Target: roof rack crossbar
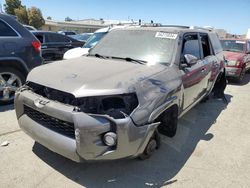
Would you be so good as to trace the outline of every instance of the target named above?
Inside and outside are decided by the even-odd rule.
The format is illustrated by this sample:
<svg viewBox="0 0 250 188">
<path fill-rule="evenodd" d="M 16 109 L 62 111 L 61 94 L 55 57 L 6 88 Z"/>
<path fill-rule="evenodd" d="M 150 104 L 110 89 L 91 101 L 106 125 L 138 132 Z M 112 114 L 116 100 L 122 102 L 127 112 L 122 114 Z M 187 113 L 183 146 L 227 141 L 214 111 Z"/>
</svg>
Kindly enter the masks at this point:
<svg viewBox="0 0 250 188">
<path fill-rule="evenodd" d="M 179 25 L 162 25 L 162 27 L 171 27 L 178 28 L 189 29 L 189 26 Z"/>
</svg>

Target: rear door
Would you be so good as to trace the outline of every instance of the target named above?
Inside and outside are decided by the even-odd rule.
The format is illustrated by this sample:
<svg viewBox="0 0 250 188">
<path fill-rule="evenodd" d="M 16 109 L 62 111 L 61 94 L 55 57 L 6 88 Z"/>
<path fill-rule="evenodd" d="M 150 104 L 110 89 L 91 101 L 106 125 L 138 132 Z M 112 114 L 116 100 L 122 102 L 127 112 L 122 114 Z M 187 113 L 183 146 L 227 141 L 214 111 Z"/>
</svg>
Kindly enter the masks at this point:
<svg viewBox="0 0 250 188">
<path fill-rule="evenodd" d="M 217 60 L 217 59 L 213 54 L 212 45 L 210 41 L 209 37 L 207 33 L 199 33 L 200 40 L 201 44 L 201 59 L 203 64 L 200 76 L 202 77 L 201 90 L 200 96 L 201 95 L 206 94 L 210 90 L 212 86 L 213 80 L 211 80 L 212 69 L 215 68 L 217 68 L 218 70 L 219 63 Z"/>
<path fill-rule="evenodd" d="M 183 108 L 185 109 L 191 105 L 201 97 L 204 92 L 205 80 L 205 74 L 207 74 L 206 64 L 203 59 L 202 56 L 201 45 L 198 33 L 188 33 L 184 35 L 183 40 L 182 48 L 181 61 L 181 70 L 183 74 L 182 78 L 184 87 L 184 101 Z M 188 55 L 187 54 L 193 55 L 193 56 L 197 57 L 197 62 L 191 66 L 187 65 L 185 61 L 184 55 Z"/>
<path fill-rule="evenodd" d="M 0 19 L 0 58 L 5 57 L 3 58 L 10 57 L 15 57 L 17 52 L 21 51 L 19 49 L 21 45 L 22 47 L 23 39 L 9 24 L 7 24 L 4 20 Z"/>
</svg>

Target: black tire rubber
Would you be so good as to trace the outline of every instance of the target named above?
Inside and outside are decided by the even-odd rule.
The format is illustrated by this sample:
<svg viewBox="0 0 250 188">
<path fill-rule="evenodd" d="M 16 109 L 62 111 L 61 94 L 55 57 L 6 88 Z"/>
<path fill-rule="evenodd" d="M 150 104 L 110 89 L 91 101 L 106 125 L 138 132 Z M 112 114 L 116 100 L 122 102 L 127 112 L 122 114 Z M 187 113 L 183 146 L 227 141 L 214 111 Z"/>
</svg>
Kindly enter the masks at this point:
<svg viewBox="0 0 250 188">
<path fill-rule="evenodd" d="M 166 136 L 171 137 L 171 138 L 175 136 L 177 131 L 178 114 L 178 111 L 177 111 L 173 109 L 170 109 L 166 111 L 160 116 L 159 120 L 161 123 L 159 127 L 158 126 L 159 133 L 160 133 Z"/>
<path fill-rule="evenodd" d="M 138 159 L 143 160 L 145 160 L 151 157 L 155 151 L 155 150 L 159 149 L 160 145 L 160 137 L 158 131 L 156 131 L 149 141 L 143 153 L 138 156 Z"/>
<path fill-rule="evenodd" d="M 244 78 L 246 72 L 245 68 L 243 68 L 240 74 L 236 79 L 236 82 L 240 84 Z"/>
<path fill-rule="evenodd" d="M 9 72 L 14 74 L 21 80 L 22 86 L 25 82 L 25 75 L 20 72 L 19 70 L 9 67 L 1 67 L 0 69 L 0 73 L 7 72 Z M 0 99 L 0 105 L 5 105 L 12 104 L 14 101 L 14 99 L 6 101 L 1 101 Z"/>
</svg>

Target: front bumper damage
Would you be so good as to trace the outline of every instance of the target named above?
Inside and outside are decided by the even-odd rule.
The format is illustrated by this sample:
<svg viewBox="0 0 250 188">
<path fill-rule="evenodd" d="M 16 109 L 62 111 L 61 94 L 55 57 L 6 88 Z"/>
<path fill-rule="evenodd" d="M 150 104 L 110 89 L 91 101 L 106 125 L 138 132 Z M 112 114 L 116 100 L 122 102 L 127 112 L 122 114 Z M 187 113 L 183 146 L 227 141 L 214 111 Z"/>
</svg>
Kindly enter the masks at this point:
<svg viewBox="0 0 250 188">
<path fill-rule="evenodd" d="M 159 124 L 160 123 L 153 123 L 138 127 L 135 125 L 130 117 L 126 117 L 122 119 L 113 119 L 112 117 L 105 115 L 93 115 L 75 111 L 75 107 L 47 99 L 34 93 L 30 90 L 21 90 L 16 93 L 15 105 L 18 122 L 22 130 L 34 139 L 34 140 L 43 145 L 52 151 L 64 156 L 76 162 L 119 159 L 124 158 L 133 158 L 143 153 L 146 146 Z M 103 141 L 103 135 L 111 131 L 117 133 L 117 144 L 114 146 L 107 146 Z M 36 105 L 37 101 L 44 101 L 41 105 Z"/>
<path fill-rule="evenodd" d="M 241 71 L 242 69 L 241 68 L 233 67 L 226 67 L 226 76 L 229 77 L 239 77 L 240 73 L 241 75 Z"/>
</svg>

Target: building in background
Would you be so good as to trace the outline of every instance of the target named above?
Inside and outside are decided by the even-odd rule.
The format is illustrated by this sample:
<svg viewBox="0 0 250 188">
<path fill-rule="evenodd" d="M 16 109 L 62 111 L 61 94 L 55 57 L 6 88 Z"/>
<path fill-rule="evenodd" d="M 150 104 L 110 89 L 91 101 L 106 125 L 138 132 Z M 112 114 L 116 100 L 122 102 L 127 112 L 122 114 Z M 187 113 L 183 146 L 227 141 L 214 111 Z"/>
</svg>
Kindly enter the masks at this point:
<svg viewBox="0 0 250 188">
<path fill-rule="evenodd" d="M 45 24 L 42 28 L 43 30 L 50 31 L 55 31 L 53 32 L 62 31 L 74 31 L 77 33 L 92 33 L 97 30 L 101 28 L 106 27 L 113 25 L 127 25 L 136 24 L 135 22 L 131 21 L 126 21 L 112 20 L 108 20 L 98 19 L 100 20 L 94 19 L 83 19 L 85 20 L 71 21 L 59 21 L 49 20 L 45 20 Z"/>
<path fill-rule="evenodd" d="M 250 39 L 250 27 L 247 32 L 246 37 L 248 39 Z"/>
<path fill-rule="evenodd" d="M 226 38 L 227 36 L 227 31 L 223 29 L 215 29 L 215 31 L 218 35 L 220 38 Z"/>
</svg>

